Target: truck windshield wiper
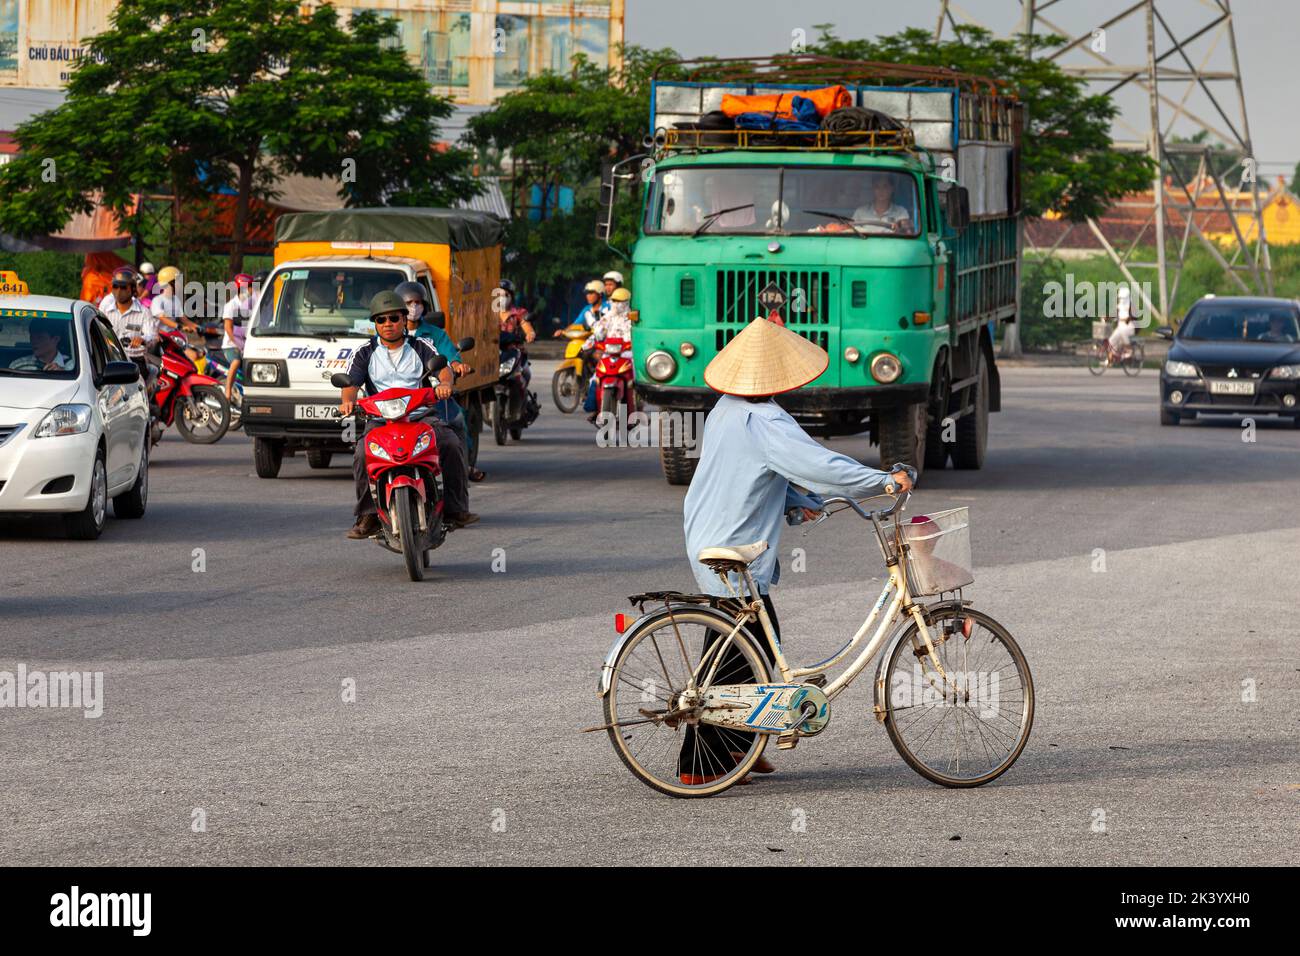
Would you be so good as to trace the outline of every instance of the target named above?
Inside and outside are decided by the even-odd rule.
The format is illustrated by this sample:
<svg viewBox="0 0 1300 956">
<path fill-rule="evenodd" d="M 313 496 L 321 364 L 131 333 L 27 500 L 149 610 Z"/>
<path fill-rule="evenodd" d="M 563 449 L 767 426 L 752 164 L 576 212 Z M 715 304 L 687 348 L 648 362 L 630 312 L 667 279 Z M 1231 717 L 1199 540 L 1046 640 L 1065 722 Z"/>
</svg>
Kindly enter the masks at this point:
<svg viewBox="0 0 1300 956">
<path fill-rule="evenodd" d="M 848 216 L 834 212 L 806 209 L 800 209 L 801 212 L 811 215 L 820 216 L 836 220 L 849 226 L 856 235 L 862 238 L 868 238 L 869 234 L 858 229 L 855 220 Z"/>
<path fill-rule="evenodd" d="M 746 209 L 753 208 L 753 202 L 746 204 L 724 209 L 708 214 L 701 223 L 699 227 L 692 233 L 692 237 L 697 237 L 707 229 L 721 216 L 729 213 Z"/>
</svg>

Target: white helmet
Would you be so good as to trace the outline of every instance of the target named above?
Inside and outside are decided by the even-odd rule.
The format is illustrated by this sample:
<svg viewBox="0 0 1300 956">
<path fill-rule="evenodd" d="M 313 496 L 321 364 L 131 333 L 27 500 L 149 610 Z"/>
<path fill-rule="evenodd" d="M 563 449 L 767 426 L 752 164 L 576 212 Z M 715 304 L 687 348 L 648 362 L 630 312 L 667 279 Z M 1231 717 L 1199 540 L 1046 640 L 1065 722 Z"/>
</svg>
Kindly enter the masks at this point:
<svg viewBox="0 0 1300 956">
<path fill-rule="evenodd" d="M 146 261 L 141 264 L 138 271 L 143 275 L 153 275 L 156 271 L 152 263 Z"/>
<path fill-rule="evenodd" d="M 606 272 L 602 278 L 605 280 L 611 280 L 621 286 L 624 282 L 624 278 L 621 272 L 613 270 Z"/>
</svg>

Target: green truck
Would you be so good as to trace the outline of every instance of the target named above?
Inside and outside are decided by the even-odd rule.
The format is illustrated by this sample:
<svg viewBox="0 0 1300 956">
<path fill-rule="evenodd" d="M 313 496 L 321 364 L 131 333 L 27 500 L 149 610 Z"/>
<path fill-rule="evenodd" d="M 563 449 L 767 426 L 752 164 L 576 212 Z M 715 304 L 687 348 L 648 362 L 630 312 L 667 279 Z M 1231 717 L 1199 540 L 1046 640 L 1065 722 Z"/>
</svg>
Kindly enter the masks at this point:
<svg viewBox="0 0 1300 956">
<path fill-rule="evenodd" d="M 637 394 L 661 410 L 658 435 L 663 471 L 670 484 L 688 484 L 696 461 L 689 425 L 717 399 L 702 379 L 705 366 L 744 325 L 758 316 L 776 317 L 829 352 L 830 366 L 816 381 L 777 400 L 813 433 L 825 437 L 869 432 L 885 466 L 901 460 L 918 468 L 980 468 L 984 462 L 989 412 L 1001 410 L 1000 380 L 993 349 L 1002 324 L 1017 318 L 1021 253 L 1020 146 L 1024 107 L 989 80 L 938 69 L 820 60 L 814 76 L 803 59 L 799 73 L 784 77 L 762 60 L 722 81 L 657 80 L 652 84 L 653 155 L 633 159 L 645 183 L 640 231 L 631 256 Z M 749 96 L 814 89 L 830 82 L 844 86 L 854 107 L 874 112 L 874 129 L 811 132 L 728 130 L 700 121 L 717 112 L 725 94 Z M 612 202 L 620 172 L 618 165 L 606 170 L 603 196 Z"/>
</svg>

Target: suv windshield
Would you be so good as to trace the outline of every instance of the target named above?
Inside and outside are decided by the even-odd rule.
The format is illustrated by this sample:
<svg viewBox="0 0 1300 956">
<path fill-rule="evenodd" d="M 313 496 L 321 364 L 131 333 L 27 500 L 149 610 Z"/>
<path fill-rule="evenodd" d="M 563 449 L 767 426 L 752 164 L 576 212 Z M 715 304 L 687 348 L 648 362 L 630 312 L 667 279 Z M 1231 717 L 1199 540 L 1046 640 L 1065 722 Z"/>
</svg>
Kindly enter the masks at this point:
<svg viewBox="0 0 1300 956">
<path fill-rule="evenodd" d="M 646 233 L 669 234 L 827 234 L 917 237 L 919 219 L 915 178 L 909 174 L 883 169 L 761 166 L 715 167 L 661 169 L 655 178 L 646 212 Z"/>
<path fill-rule="evenodd" d="M 372 335 L 369 305 L 371 298 L 380 291 L 392 290 L 407 278 L 404 272 L 391 267 L 314 266 L 303 268 L 291 268 L 277 271 L 263 294 L 252 335 Z"/>
<path fill-rule="evenodd" d="M 78 368 L 78 349 L 72 317 L 69 313 L 47 311 L 38 309 L 0 308 L 0 376 L 29 376 L 34 377 L 72 379 L 76 377 Z"/>
<path fill-rule="evenodd" d="M 1232 303 L 1226 302 L 1203 302 L 1195 305 L 1186 317 L 1180 332 L 1180 338 L 1195 340 L 1294 343 L 1300 341 L 1300 328 L 1297 321 L 1297 309 L 1287 304 Z"/>
</svg>

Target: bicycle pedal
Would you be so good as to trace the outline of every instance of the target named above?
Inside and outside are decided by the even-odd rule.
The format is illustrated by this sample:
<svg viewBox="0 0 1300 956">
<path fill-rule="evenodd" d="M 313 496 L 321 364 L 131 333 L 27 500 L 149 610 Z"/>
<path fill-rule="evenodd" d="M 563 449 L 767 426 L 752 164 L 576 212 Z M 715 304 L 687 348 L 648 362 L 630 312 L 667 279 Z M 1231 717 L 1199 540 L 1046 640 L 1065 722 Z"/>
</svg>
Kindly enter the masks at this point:
<svg viewBox="0 0 1300 956">
<path fill-rule="evenodd" d="M 784 733 L 777 736 L 778 750 L 790 750 L 795 748 L 799 740 L 799 735 L 794 733 Z"/>
</svg>

